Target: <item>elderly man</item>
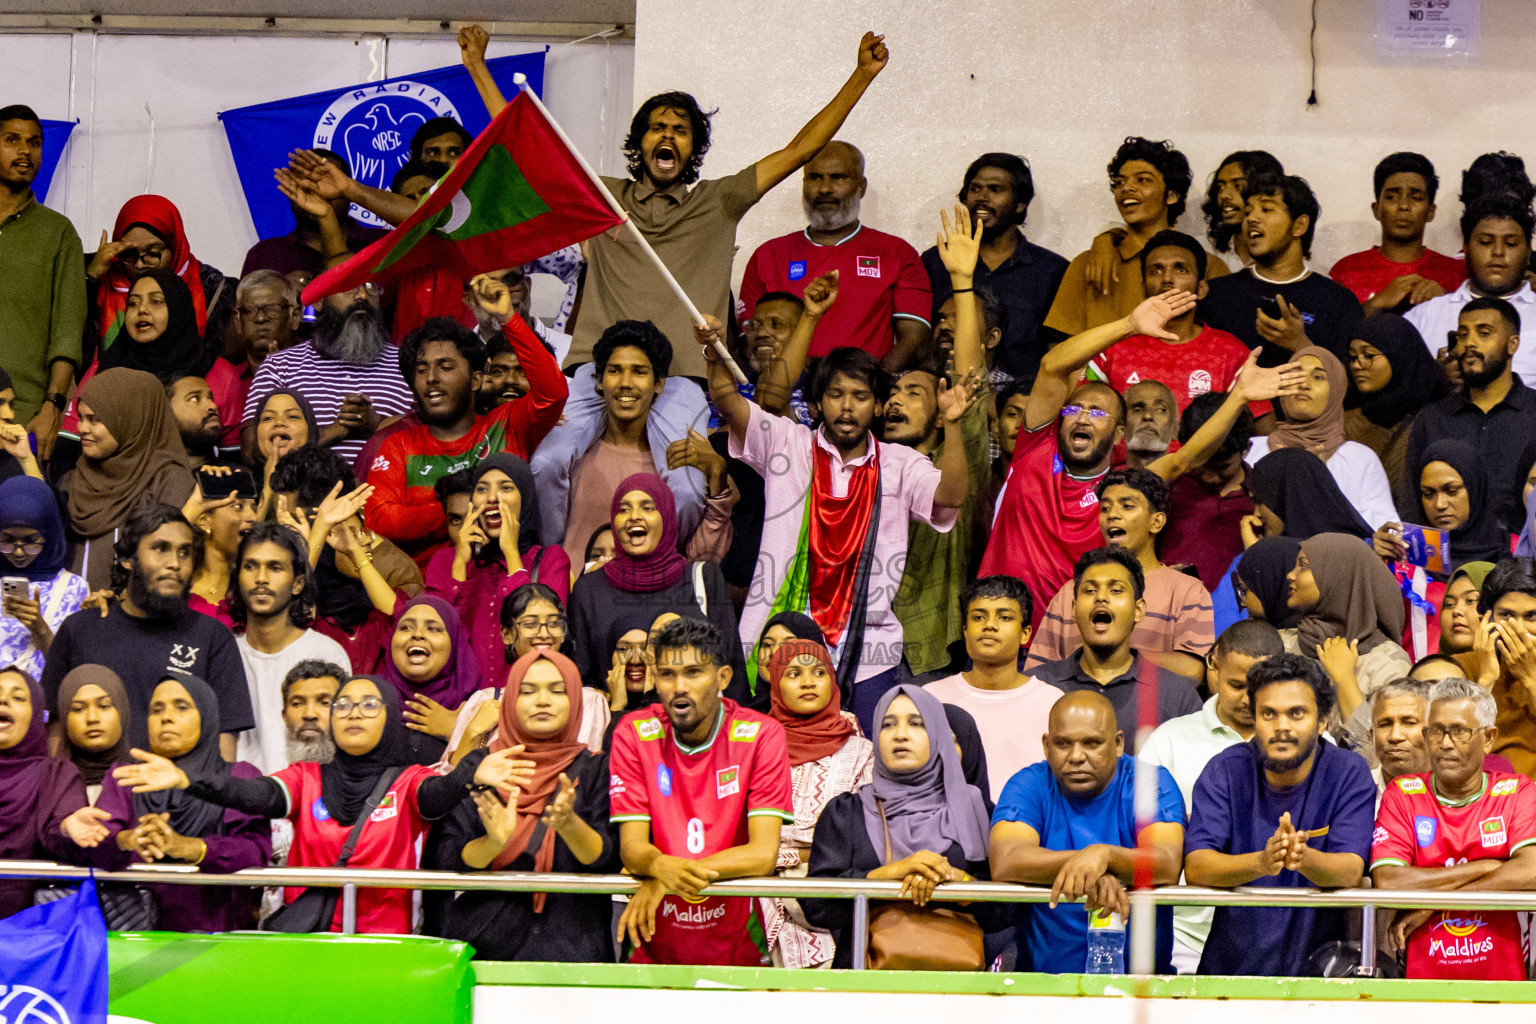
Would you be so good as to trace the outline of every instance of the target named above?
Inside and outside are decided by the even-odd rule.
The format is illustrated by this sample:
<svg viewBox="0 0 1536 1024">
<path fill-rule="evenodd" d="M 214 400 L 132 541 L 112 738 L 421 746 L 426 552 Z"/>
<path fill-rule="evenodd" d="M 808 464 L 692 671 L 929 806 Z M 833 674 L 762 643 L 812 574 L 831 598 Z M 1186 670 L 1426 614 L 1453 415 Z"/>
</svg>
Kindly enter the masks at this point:
<svg viewBox="0 0 1536 1024">
<path fill-rule="evenodd" d="M 1382 888 L 1476 891 L 1528 891 L 1536 888 L 1536 787 L 1526 776 L 1485 770 L 1484 757 L 1497 732 L 1495 699 L 1479 685 L 1465 680 L 1441 680 L 1430 688 L 1428 721 L 1423 729 L 1432 770 L 1395 778 L 1383 797 L 1373 841 L 1371 871 L 1374 884 Z M 1446 911 L 1414 910 L 1400 912 L 1391 932 L 1394 944 L 1406 951 L 1408 978 L 1526 980 L 1526 966 L 1518 917 L 1514 911 Z"/>
<path fill-rule="evenodd" d="M 1132 469 L 1145 468 L 1168 452 L 1179 427 L 1179 412 L 1175 396 L 1167 385 L 1157 380 L 1143 380 L 1130 386 L 1124 393 L 1127 414 L 1125 426 L 1126 467 Z"/>
<path fill-rule="evenodd" d="M 1151 849 L 1153 884 L 1174 884 L 1180 875 L 1184 834 L 1184 808 L 1178 787 L 1166 768 L 1144 766 L 1158 776 L 1155 820 L 1138 831 L 1134 803 L 1136 763 L 1127 753 L 1113 704 L 1103 695 L 1081 690 L 1061 697 L 1052 707 L 1043 741 L 1046 759 L 1018 771 L 1003 789 L 993 817 L 988 854 L 994 880 L 1053 886 L 1050 906 L 1025 905 L 1017 933 L 1030 954 L 1032 970 L 1054 973 L 1081 973 L 1086 965 L 1089 910 L 1105 910 L 1123 915 L 1129 910 L 1125 889 L 1131 882 L 1137 847 Z M 1157 973 L 1171 973 L 1172 921 L 1169 907 L 1157 913 Z M 1084 904 L 1057 905 L 1059 897 L 1083 897 Z"/>
<path fill-rule="evenodd" d="M 282 681 L 282 714 L 287 733 L 286 757 L 289 764 L 305 760 L 326 763 L 334 758 L 335 747 L 329 731 L 330 706 L 337 692 L 349 673 L 339 665 L 319 659 L 306 659 L 292 666 Z"/>
<path fill-rule="evenodd" d="M 236 290 L 235 310 L 223 359 L 216 359 L 206 374 L 223 426 L 222 448 L 237 448 L 240 443 L 240 433 L 246 398 L 256 371 L 268 356 L 291 346 L 302 321 L 302 309 L 298 290 L 290 280 L 273 270 L 259 269 L 241 278 Z"/>
</svg>

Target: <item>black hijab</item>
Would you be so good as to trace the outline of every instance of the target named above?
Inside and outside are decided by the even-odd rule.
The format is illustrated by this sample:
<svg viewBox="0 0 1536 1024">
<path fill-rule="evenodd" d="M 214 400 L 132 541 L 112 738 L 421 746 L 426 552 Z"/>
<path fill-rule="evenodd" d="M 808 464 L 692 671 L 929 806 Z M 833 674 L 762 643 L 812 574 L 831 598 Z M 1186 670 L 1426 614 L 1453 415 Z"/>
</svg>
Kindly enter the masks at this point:
<svg viewBox="0 0 1536 1024">
<path fill-rule="evenodd" d="M 1365 319 L 1355 333 L 1356 337 L 1383 353 L 1391 368 L 1391 379 L 1379 392 L 1363 395 L 1354 391 L 1352 382 L 1350 399 L 1372 423 L 1385 428 L 1392 428 L 1428 404 L 1450 393 L 1450 383 L 1416 328 L 1402 316 L 1390 313 L 1379 313 Z"/>
<path fill-rule="evenodd" d="M 1246 588 L 1253 593 L 1263 607 L 1266 621 L 1277 629 L 1295 628 L 1300 624 L 1301 612 L 1288 608 L 1288 587 L 1286 576 L 1295 567 L 1301 548 L 1300 542 L 1292 536 L 1262 538 L 1242 554 L 1237 565 L 1236 574 Z"/>
<path fill-rule="evenodd" d="M 995 807 L 990 794 L 988 767 L 981 737 L 973 717 L 964 709 L 954 705 L 942 704 L 954 738 L 960 750 L 962 772 L 966 782 L 976 787 L 980 792 L 989 811 Z"/>
<path fill-rule="evenodd" d="M 206 682 L 197 677 L 169 676 L 159 682 L 173 681 L 183 686 L 197 707 L 200 721 L 199 737 L 195 748 L 173 761 L 189 778 L 210 782 L 229 773 L 229 765 L 224 760 L 219 749 L 220 719 L 216 694 Z M 169 825 L 178 834 L 191 837 L 201 837 L 215 832 L 222 822 L 226 808 L 195 798 L 185 790 L 172 790 L 134 795 L 135 815 L 169 813 Z"/>
<path fill-rule="evenodd" d="M 337 566 L 335 552 L 330 546 L 326 545 L 315 568 L 316 615 L 348 631 L 356 630 L 375 608 L 361 581 L 341 572 Z"/>
<path fill-rule="evenodd" d="M 540 542 L 541 522 L 538 497 L 535 491 L 535 482 L 529 466 L 524 460 L 513 454 L 503 452 L 491 455 L 480 461 L 473 470 L 472 487 L 490 470 L 500 470 L 514 483 L 521 495 L 518 534 L 518 550 L 523 555 Z M 498 543 L 483 544 L 477 560 L 484 561 L 500 561 L 503 557 Z"/>
<path fill-rule="evenodd" d="M 182 373 L 202 373 L 205 369 L 206 350 L 198 330 L 196 313 L 190 289 L 172 269 L 156 268 L 145 272 L 140 279 L 151 278 L 158 284 L 164 296 L 168 314 L 167 326 L 159 337 L 147 343 L 139 343 L 129 335 L 125 323 L 119 326 L 99 360 L 99 370 L 122 367 L 149 372 L 163 379 Z"/>
<path fill-rule="evenodd" d="M 1489 500 L 1486 476 L 1475 448 L 1466 441 L 1454 439 L 1442 439 L 1431 444 L 1421 453 L 1416 466 L 1412 467 L 1412 482 L 1417 492 L 1425 466 L 1433 462 L 1441 462 L 1451 467 L 1461 478 L 1467 493 L 1470 514 L 1466 524 L 1450 534 L 1450 551 L 1453 567 L 1471 561 L 1496 562 L 1509 556 L 1509 534 L 1500 526 L 1494 506 Z"/>
<path fill-rule="evenodd" d="M 1249 491 L 1255 502 L 1262 503 L 1280 518 L 1284 525 L 1284 535 L 1302 541 L 1320 533 L 1347 533 L 1369 540 L 1374 532 L 1364 521 L 1342 492 L 1325 463 L 1310 451 L 1299 447 L 1275 449 L 1259 460 L 1249 472 L 1247 478 Z"/>
<path fill-rule="evenodd" d="M 408 766 L 417 762 L 403 720 L 400 699 L 395 687 L 379 675 L 352 676 L 347 682 L 361 678 L 373 684 L 384 704 L 384 725 L 378 743 L 364 755 L 352 755 L 343 750 L 338 743 L 333 761 L 321 766 L 322 800 L 332 820 L 344 827 L 353 826 L 372 791 L 385 771 L 393 767 Z M 331 730 L 333 741 L 339 723 L 346 721 L 332 713 Z"/>
<path fill-rule="evenodd" d="M 769 629 L 776 625 L 781 626 L 791 633 L 795 638 L 816 643 L 826 647 L 827 643 L 823 632 L 811 617 L 803 613 L 792 611 L 785 611 L 772 616 L 763 627 L 762 634 L 765 635 Z"/>
</svg>

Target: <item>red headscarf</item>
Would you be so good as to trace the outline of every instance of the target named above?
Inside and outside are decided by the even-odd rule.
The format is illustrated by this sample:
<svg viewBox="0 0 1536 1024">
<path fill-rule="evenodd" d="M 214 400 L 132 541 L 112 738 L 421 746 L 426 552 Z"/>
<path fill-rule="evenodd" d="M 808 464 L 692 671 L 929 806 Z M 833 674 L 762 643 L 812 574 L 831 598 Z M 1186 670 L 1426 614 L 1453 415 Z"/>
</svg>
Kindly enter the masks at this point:
<svg viewBox="0 0 1536 1024">
<path fill-rule="evenodd" d="M 504 848 L 492 861 L 492 870 L 503 870 L 525 852 L 535 826 L 558 788 L 560 776 L 586 748 L 579 738 L 583 715 L 582 689 L 579 672 L 572 661 L 558 652 L 544 648 L 534 648 L 511 665 L 500 707 L 497 738 L 488 745 L 491 752 L 520 744 L 524 747 L 521 757 L 535 764 L 531 785 L 518 794 L 516 827 Z M 518 689 L 532 665 L 540 659 L 548 660 L 558 668 L 565 683 L 570 708 L 567 724 L 559 736 L 547 739 L 533 738 L 519 723 L 516 709 Z M 547 830 L 534 856 L 535 872 L 551 871 L 556 832 Z M 546 894 L 534 895 L 533 905 L 536 913 L 542 913 Z M 503 799 L 510 799 L 510 791 L 502 791 Z"/>
<path fill-rule="evenodd" d="M 200 278 L 201 264 L 191 252 L 179 211 L 171 201 L 162 196 L 148 194 L 133 197 L 120 208 L 113 230 L 112 239 L 119 242 L 134 225 L 142 225 L 165 241 L 169 251 L 168 269 L 181 279 L 191 292 L 198 334 L 206 331 L 207 319 L 206 301 Z M 97 292 L 100 340 L 104 346 L 112 336 L 126 309 L 126 301 L 132 282 L 122 264 L 114 261 L 100 280 Z"/>
<path fill-rule="evenodd" d="M 689 564 L 687 558 L 680 553 L 675 500 L 671 490 L 659 476 L 649 473 L 637 473 L 625 478 L 616 489 L 611 502 L 610 523 L 618 516 L 622 500 L 628 493 L 639 490 L 651 497 L 662 519 L 662 535 L 655 549 L 648 555 L 636 558 L 628 554 L 618 539 L 619 530 L 615 527 L 615 555 L 603 568 L 610 582 L 620 591 L 647 593 L 656 592 L 673 586 L 683 575 Z"/>
<path fill-rule="evenodd" d="M 812 641 L 793 639 L 780 644 L 770 658 L 767 669 L 772 704 L 769 715 L 784 726 L 790 763 L 796 766 L 829 756 L 837 752 L 856 731 L 856 726 L 841 714 L 839 688 L 836 678 L 836 669 L 826 648 Z M 804 655 L 813 656 L 825 666 L 830 678 L 831 693 L 829 701 L 821 710 L 809 715 L 800 715 L 790 710 L 780 690 L 779 682 L 792 661 Z"/>
</svg>

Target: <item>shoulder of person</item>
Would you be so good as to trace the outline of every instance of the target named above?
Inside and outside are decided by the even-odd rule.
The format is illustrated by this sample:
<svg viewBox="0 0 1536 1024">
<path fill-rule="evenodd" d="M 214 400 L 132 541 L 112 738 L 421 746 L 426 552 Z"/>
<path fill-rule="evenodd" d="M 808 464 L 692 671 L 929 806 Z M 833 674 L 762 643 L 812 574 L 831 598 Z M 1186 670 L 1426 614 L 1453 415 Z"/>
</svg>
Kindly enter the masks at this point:
<svg viewBox="0 0 1536 1024">
<path fill-rule="evenodd" d="M 729 743 L 756 743 L 759 739 L 777 735 L 782 738 L 785 731 L 781 723 L 767 715 L 738 705 L 731 713 L 725 725 L 726 738 Z"/>
</svg>

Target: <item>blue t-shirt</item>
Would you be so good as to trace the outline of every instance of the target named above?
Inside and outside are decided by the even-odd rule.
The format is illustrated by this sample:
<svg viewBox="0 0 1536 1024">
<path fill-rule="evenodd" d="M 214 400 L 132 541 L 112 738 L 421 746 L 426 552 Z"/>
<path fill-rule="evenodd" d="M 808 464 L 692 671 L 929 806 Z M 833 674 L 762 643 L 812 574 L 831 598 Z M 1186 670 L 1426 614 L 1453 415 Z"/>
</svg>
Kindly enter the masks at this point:
<svg viewBox="0 0 1536 1024">
<path fill-rule="evenodd" d="M 1286 811 L 1297 830 L 1329 829 L 1326 835 L 1308 841 L 1312 849 L 1330 853 L 1354 853 L 1369 862 L 1377 790 L 1362 756 L 1321 740 L 1311 775 L 1305 782 L 1286 791 L 1276 791 L 1265 780 L 1260 752 L 1252 742 L 1231 746 L 1210 760 L 1194 787 L 1190 823 L 1186 833 L 1185 855 L 1203 849 L 1237 856 L 1262 850 Z M 1199 967 L 1199 974 L 1254 976 L 1301 976 L 1308 957 L 1323 943 L 1346 938 L 1345 910 L 1277 907 L 1217 907 Z M 1314 884 L 1297 872 L 1284 871 L 1249 882 L 1252 887 L 1307 888 Z"/>
<path fill-rule="evenodd" d="M 996 805 L 991 824 L 1007 821 L 1027 823 L 1039 835 L 1041 848 L 1058 851 L 1079 850 L 1098 843 L 1133 849 L 1137 844 L 1134 807 L 1135 760 L 1127 755 L 1120 755 L 1115 774 L 1103 792 L 1085 802 L 1063 794 L 1045 761 L 1022 768 L 1007 782 Z M 1020 904 L 1017 934 L 1029 951 L 1033 970 L 1048 973 L 1083 973 L 1086 960 L 1087 913 L 1081 903 L 1061 903 L 1054 909 L 1042 904 Z M 1158 780 L 1157 822 L 1184 824 L 1183 799 L 1173 778 L 1167 770 L 1157 766 Z M 1172 927 L 1171 908 L 1163 907 L 1157 911 L 1157 973 L 1171 973 Z"/>
</svg>

